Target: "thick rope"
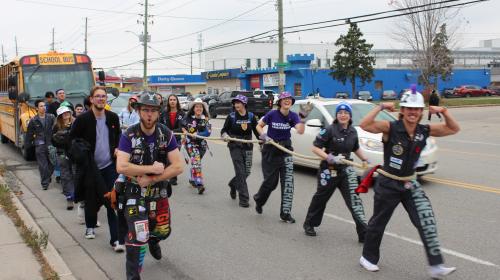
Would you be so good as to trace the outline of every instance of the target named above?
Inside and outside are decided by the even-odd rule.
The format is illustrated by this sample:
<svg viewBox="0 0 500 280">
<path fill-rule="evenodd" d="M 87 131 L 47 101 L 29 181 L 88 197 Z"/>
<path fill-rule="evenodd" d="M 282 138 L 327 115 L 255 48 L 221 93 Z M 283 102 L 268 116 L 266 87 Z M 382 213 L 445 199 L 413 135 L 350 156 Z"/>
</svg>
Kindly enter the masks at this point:
<svg viewBox="0 0 500 280">
<path fill-rule="evenodd" d="M 305 159 L 314 160 L 323 160 L 322 158 L 315 156 L 309 156 L 297 153 L 286 148 L 272 140 L 267 143 L 274 146 L 278 149 L 293 156 Z M 375 172 L 377 173 L 394 180 L 401 181 L 412 181 L 417 179 L 416 173 L 409 176 L 400 177 L 389 173 L 384 170 L 380 168 Z M 206 140 L 219 142 L 224 140 L 223 138 L 213 137 L 207 137 L 189 133 L 172 133 L 175 135 L 188 136 L 192 137 Z M 342 162 L 347 165 L 353 166 L 360 169 L 364 170 L 369 169 L 375 167 L 367 164 L 361 164 L 351 161 L 342 158 Z M 260 144 L 264 142 L 260 140 L 248 140 L 228 137 L 226 141 L 230 141 L 244 143 L 256 143 Z"/>
</svg>

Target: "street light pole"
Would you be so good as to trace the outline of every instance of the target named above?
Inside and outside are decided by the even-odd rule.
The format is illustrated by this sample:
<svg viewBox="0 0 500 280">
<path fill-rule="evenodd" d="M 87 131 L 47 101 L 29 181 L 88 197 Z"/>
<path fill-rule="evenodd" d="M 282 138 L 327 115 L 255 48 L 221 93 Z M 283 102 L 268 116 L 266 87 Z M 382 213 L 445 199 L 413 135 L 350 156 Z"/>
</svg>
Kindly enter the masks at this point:
<svg viewBox="0 0 500 280">
<path fill-rule="evenodd" d="M 145 4 L 144 25 L 144 36 L 143 41 L 144 51 L 143 70 L 143 88 L 146 90 L 148 86 L 147 75 L 147 52 L 148 32 L 148 28 L 147 30 L 148 24 L 148 0 L 145 0 Z"/>
<path fill-rule="evenodd" d="M 279 56 L 278 61 L 279 83 L 279 91 L 282 92 L 284 91 L 284 58 L 284 51 L 283 46 L 284 42 L 283 31 L 283 1 L 281 0 L 277 0 L 278 6 L 278 22 L 279 44 Z"/>
</svg>

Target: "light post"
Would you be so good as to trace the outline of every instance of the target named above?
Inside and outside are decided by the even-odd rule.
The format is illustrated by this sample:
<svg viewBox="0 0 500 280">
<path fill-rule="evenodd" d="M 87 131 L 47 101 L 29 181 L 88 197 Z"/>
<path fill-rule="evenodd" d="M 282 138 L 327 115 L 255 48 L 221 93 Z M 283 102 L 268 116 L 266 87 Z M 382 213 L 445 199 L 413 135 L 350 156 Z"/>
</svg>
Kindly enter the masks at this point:
<svg viewBox="0 0 500 280">
<path fill-rule="evenodd" d="M 315 90 L 314 81 L 314 76 L 316 72 L 318 69 L 318 65 L 314 63 L 311 63 L 311 78 L 312 94 L 314 98 L 315 94 Z"/>
<path fill-rule="evenodd" d="M 143 67 L 143 85 L 144 89 L 146 89 L 148 85 L 147 84 L 147 42 L 150 42 L 151 37 L 148 35 L 146 41 L 144 34 L 138 34 L 132 31 L 128 30 L 124 31 L 127 33 L 131 33 L 138 37 L 139 41 L 144 47 Z"/>
</svg>

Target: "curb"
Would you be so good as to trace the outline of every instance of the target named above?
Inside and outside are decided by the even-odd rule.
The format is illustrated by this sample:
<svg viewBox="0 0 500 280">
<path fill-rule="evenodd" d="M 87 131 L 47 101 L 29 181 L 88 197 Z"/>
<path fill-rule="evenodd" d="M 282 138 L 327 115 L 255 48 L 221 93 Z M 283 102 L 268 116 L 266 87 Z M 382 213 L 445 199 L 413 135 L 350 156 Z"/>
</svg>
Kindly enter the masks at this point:
<svg viewBox="0 0 500 280">
<path fill-rule="evenodd" d="M 62 258 L 58 252 L 50 241 L 47 242 L 47 248 L 41 250 L 42 253 L 47 260 L 47 261 L 51 266 L 57 273 L 61 280 L 76 280 L 76 279 L 64 260 Z M 21 219 L 25 223 L 27 227 L 37 232 L 43 232 L 24 206 L 16 195 L 11 191 L 11 197 L 13 201 L 19 215 Z M 7 186 L 10 190 L 10 186 L 6 182 L 2 176 L 0 176 L 0 184 Z"/>
</svg>

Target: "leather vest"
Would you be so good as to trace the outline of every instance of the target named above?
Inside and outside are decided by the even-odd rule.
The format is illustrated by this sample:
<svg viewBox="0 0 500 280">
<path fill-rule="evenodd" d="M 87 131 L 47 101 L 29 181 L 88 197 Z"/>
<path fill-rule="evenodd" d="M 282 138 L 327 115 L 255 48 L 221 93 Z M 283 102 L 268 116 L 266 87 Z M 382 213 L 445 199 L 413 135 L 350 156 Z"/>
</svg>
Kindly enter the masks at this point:
<svg viewBox="0 0 500 280">
<path fill-rule="evenodd" d="M 384 162 L 383 169 L 392 174 L 398 176 L 410 176 L 415 172 L 421 152 L 426 147 L 426 141 L 429 136 L 430 131 L 428 125 L 417 124 L 414 137 L 411 139 L 404 126 L 403 121 L 400 120 L 396 121 L 390 122 L 390 126 L 389 139 L 384 144 Z"/>
</svg>

